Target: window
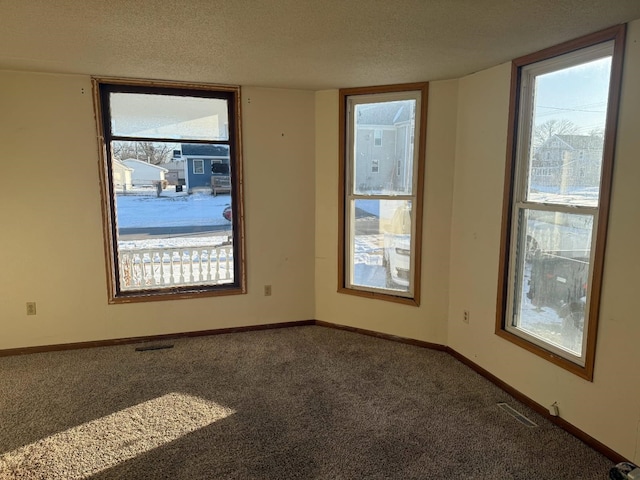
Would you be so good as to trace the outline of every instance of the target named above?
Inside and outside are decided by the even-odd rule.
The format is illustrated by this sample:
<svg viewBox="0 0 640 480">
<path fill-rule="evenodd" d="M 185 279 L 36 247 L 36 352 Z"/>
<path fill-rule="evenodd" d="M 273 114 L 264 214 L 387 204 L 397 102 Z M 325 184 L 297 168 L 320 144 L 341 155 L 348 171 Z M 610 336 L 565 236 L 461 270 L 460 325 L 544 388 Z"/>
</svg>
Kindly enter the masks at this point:
<svg viewBox="0 0 640 480">
<path fill-rule="evenodd" d="M 110 303 L 185 298 L 197 296 L 238 294 L 246 291 L 243 236 L 239 95 L 239 87 L 219 87 L 110 79 L 93 79 L 101 150 L 101 182 L 103 190 L 109 297 Z M 203 159 L 187 160 L 182 167 L 171 160 L 179 154 L 217 155 L 225 166 L 231 182 L 223 195 L 212 195 L 212 176 Z M 183 191 L 182 184 L 168 185 L 167 179 L 184 175 L 187 189 Z"/>
<path fill-rule="evenodd" d="M 382 146 L 382 136 L 383 138 L 382 130 L 378 129 L 377 129 L 375 130 L 374 131 L 374 146 L 378 147 Z"/>
<path fill-rule="evenodd" d="M 339 292 L 387 300 L 419 306 L 420 283 L 422 206 L 428 83 L 351 89 L 340 90 L 340 140 L 341 156 L 340 161 Z M 381 142 L 374 161 L 369 137 L 373 125 L 382 126 L 390 133 L 386 136 L 390 141 Z M 374 129 L 374 138 L 382 138 L 382 128 Z M 398 167 L 407 173 L 403 176 L 394 175 Z M 370 175 L 374 165 L 379 175 Z"/>
<path fill-rule="evenodd" d="M 204 160 L 202 159 L 194 159 L 193 162 L 193 168 L 194 174 L 204 174 L 205 169 L 204 168 Z"/>
<path fill-rule="evenodd" d="M 497 334 L 587 379 L 592 379 L 612 170 L 625 26 L 619 26 L 514 61 L 511 104 L 511 130 L 509 134 L 502 244 L 502 259 L 498 296 Z M 589 155 L 582 154 L 588 148 Z"/>
<path fill-rule="evenodd" d="M 374 173 L 379 173 L 379 162 L 377 159 L 373 159 L 371 165 L 371 172 Z"/>
<path fill-rule="evenodd" d="M 226 175 L 228 176 L 230 172 L 229 167 L 228 158 L 227 161 L 221 159 L 214 159 L 212 162 L 212 174 L 217 175 Z"/>
</svg>

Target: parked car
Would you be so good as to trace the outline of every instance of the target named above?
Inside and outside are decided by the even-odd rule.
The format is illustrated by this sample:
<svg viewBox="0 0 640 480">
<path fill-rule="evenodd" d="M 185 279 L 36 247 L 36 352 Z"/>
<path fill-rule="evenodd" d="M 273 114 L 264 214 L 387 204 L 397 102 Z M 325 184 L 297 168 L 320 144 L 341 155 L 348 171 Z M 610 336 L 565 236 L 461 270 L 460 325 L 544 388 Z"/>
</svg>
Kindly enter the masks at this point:
<svg viewBox="0 0 640 480">
<path fill-rule="evenodd" d="M 579 252 L 538 252 L 532 257 L 530 284 L 527 296 L 536 308 L 548 307 L 554 309 L 563 322 L 563 326 L 583 331 L 587 292 L 588 286 L 589 258 L 587 250 Z"/>
<path fill-rule="evenodd" d="M 222 213 L 223 218 L 227 219 L 226 220 L 231 222 L 232 218 L 232 209 L 230 205 L 227 205 L 224 209 Z"/>
<path fill-rule="evenodd" d="M 407 202 L 395 210 L 390 223 L 384 233 L 384 249 L 383 264 L 386 270 L 386 286 L 389 288 L 407 291 L 410 285 L 411 255 L 411 203 Z"/>
<path fill-rule="evenodd" d="M 590 259 L 591 229 L 591 218 L 585 215 L 559 214 L 552 212 L 537 212 L 529 218 L 526 243 L 526 255 L 525 260 L 530 266 L 529 288 L 527 296 L 535 307 L 540 309 L 545 307 L 553 309 L 563 321 L 563 326 L 582 331 L 584 323 Z"/>
</svg>

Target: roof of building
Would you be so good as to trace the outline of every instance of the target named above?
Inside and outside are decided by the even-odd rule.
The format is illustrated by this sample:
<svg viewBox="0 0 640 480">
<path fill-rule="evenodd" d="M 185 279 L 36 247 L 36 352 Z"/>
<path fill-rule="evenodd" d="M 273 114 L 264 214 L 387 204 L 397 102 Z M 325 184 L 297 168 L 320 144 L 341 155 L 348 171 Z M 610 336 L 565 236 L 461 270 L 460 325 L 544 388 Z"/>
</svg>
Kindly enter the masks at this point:
<svg viewBox="0 0 640 480">
<path fill-rule="evenodd" d="M 122 160 L 122 164 L 123 163 L 128 166 L 133 168 L 135 170 L 136 166 L 142 165 L 164 171 L 164 172 L 168 172 L 168 169 L 159 166 L 154 164 L 143 161 L 136 159 L 130 158 L 128 159 Z"/>
<path fill-rule="evenodd" d="M 112 158 L 112 168 L 114 169 L 116 168 L 124 170 L 133 171 L 133 168 L 130 167 L 126 165 L 120 161 L 114 158 L 113 160 Z"/>
<path fill-rule="evenodd" d="M 198 144 L 182 144 L 182 156 L 220 157 L 229 157 L 229 147 L 224 145 Z"/>
<path fill-rule="evenodd" d="M 603 142 L 602 137 L 595 135 L 554 135 L 559 139 L 571 147 L 575 149 L 585 149 L 602 148 Z"/>
<path fill-rule="evenodd" d="M 358 115 L 357 121 L 358 125 L 378 125 L 382 126 L 387 125 L 392 126 L 396 124 L 408 121 L 410 117 L 410 105 L 409 101 L 398 101 L 379 104 L 365 105 L 359 105 L 357 109 Z"/>
</svg>

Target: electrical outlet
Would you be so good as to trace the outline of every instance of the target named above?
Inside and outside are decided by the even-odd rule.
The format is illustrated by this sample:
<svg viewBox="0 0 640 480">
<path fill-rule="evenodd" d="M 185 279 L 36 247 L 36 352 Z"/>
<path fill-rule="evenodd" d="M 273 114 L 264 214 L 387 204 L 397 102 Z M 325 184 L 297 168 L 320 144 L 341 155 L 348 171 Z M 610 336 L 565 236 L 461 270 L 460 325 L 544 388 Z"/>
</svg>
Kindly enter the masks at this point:
<svg viewBox="0 0 640 480">
<path fill-rule="evenodd" d="M 470 318 L 470 314 L 469 310 L 464 310 L 463 315 L 463 322 L 467 324 L 469 324 Z"/>
<path fill-rule="evenodd" d="M 26 305 L 26 314 L 29 315 L 36 315 L 36 302 L 27 302 Z"/>
<path fill-rule="evenodd" d="M 265 285 L 264 288 L 264 296 L 271 296 L 272 294 L 272 286 L 270 285 Z"/>
<path fill-rule="evenodd" d="M 550 405 L 549 410 L 550 415 L 556 417 L 560 416 L 559 415 L 559 407 L 557 401 L 554 402 L 554 403 Z"/>
</svg>

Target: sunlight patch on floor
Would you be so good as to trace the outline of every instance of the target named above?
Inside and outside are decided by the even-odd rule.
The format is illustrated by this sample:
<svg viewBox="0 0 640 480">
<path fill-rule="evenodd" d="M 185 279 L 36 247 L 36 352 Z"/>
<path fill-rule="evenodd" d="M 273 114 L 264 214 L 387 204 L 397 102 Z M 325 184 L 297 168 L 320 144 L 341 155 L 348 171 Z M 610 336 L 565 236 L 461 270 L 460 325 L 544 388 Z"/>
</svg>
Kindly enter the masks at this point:
<svg viewBox="0 0 640 480">
<path fill-rule="evenodd" d="M 163 445 L 229 416 L 236 412 L 209 400 L 179 393 L 171 393 L 133 406 L 53 435 L 0 456 L 0 478 L 49 479 L 81 480 Z"/>
</svg>

